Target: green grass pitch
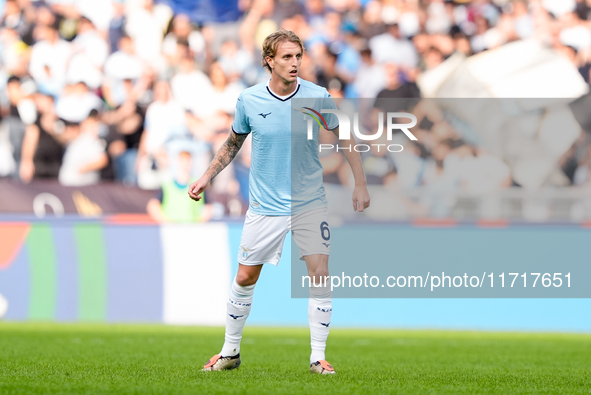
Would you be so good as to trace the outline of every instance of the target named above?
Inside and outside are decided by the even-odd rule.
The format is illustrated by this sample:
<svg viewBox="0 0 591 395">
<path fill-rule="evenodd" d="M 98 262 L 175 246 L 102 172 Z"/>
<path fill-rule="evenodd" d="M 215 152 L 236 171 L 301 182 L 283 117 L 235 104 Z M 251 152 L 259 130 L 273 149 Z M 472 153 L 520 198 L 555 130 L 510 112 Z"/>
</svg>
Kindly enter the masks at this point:
<svg viewBox="0 0 591 395">
<path fill-rule="evenodd" d="M 333 329 L 328 344 L 328 359 L 339 373 L 335 376 L 312 375 L 308 372 L 309 334 L 307 328 L 246 328 L 242 346 L 242 366 L 236 371 L 203 373 L 198 370 L 214 354 L 220 350 L 223 339 L 223 328 L 124 325 L 36 324 L 0 323 L 0 394 L 205 394 L 212 393 L 235 394 L 276 394 L 291 393 L 322 394 L 378 394 L 385 393 L 408 394 L 523 394 L 542 393 L 591 394 L 591 335 L 567 334 Z"/>
</svg>

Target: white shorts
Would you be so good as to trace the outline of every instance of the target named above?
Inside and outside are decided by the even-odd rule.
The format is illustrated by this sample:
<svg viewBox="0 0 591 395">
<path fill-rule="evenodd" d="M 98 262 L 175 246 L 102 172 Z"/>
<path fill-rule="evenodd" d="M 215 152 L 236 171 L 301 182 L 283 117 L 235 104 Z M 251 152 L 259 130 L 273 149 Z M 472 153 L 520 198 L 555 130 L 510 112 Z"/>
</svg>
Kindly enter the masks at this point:
<svg viewBox="0 0 591 395">
<path fill-rule="evenodd" d="M 301 261 L 304 256 L 317 254 L 330 255 L 330 229 L 327 221 L 328 213 L 327 205 L 313 209 L 292 216 L 268 216 L 256 214 L 247 211 L 238 254 L 238 260 L 240 264 L 252 266 L 268 263 L 277 265 L 280 259 L 286 234 L 291 230 L 293 238 L 299 248 Z"/>
</svg>

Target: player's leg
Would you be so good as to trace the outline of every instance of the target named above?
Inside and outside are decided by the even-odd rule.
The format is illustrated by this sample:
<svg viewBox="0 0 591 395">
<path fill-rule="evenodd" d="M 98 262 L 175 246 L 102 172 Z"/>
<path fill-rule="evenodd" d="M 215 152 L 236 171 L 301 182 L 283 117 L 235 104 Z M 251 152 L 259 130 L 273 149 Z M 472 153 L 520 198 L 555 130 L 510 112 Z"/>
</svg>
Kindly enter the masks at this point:
<svg viewBox="0 0 591 395">
<path fill-rule="evenodd" d="M 311 372 L 318 373 L 334 373 L 334 369 L 327 363 L 325 355 L 326 343 L 329 333 L 329 326 L 331 322 L 332 308 L 332 297 L 330 289 L 330 284 L 325 280 L 329 274 L 328 267 L 328 255 L 320 254 L 309 255 L 304 257 L 308 270 L 308 274 L 312 280 L 308 310 L 312 351 L 310 356 Z"/>
<path fill-rule="evenodd" d="M 248 265 L 239 264 L 238 272 L 231 286 L 230 295 L 227 304 L 225 342 L 220 353 L 224 357 L 237 355 L 240 351 L 240 345 L 243 329 L 251 310 L 252 303 L 255 285 L 259 277 L 263 265 L 248 266 Z"/>
<path fill-rule="evenodd" d="M 328 266 L 328 261 L 330 250 L 330 230 L 327 220 L 328 214 L 327 207 L 323 206 L 292 216 L 292 230 L 294 239 L 300 250 L 300 258 L 306 261 L 309 276 L 312 281 L 310 289 L 310 295 L 308 312 L 310 328 L 312 352 L 310 358 L 311 366 L 310 371 L 314 373 L 334 373 L 334 369 L 326 362 L 325 357 L 326 342 L 328 335 L 332 312 L 332 295 L 330 289 L 330 284 L 324 280 L 329 275 Z"/>
<path fill-rule="evenodd" d="M 221 352 L 210 359 L 203 369 L 204 371 L 233 369 L 240 365 L 240 343 L 244 326 L 251 309 L 255 285 L 260 275 L 261 270 L 264 263 L 277 264 L 280 258 L 284 240 L 287 233 L 288 217 L 274 216 L 263 216 L 247 212 L 238 255 L 239 268 L 230 290 L 230 295 L 227 306 L 225 342 Z"/>
<path fill-rule="evenodd" d="M 260 275 L 263 265 L 245 265 L 239 263 L 238 272 L 231 286 L 229 298 L 227 304 L 225 335 L 225 341 L 220 353 L 212 357 L 204 367 L 202 371 L 225 370 L 231 370 L 239 367 L 241 363 L 240 354 L 240 345 L 245 324 L 251 310 L 255 285 Z"/>
</svg>

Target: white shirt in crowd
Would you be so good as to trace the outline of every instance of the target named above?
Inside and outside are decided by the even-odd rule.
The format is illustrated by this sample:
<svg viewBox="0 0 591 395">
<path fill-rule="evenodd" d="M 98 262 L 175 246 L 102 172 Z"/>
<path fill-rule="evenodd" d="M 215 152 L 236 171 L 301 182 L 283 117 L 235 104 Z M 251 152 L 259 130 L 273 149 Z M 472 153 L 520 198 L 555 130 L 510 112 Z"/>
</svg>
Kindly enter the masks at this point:
<svg viewBox="0 0 591 395">
<path fill-rule="evenodd" d="M 213 89 L 209 77 L 199 70 L 195 70 L 188 73 L 177 73 L 171 80 L 171 89 L 174 97 L 183 108 L 187 110 L 192 109 L 196 104 L 209 99 Z"/>
<path fill-rule="evenodd" d="M 227 85 L 222 92 L 212 88 L 208 95 L 200 95 L 199 100 L 193 103 L 191 110 L 193 114 L 200 118 L 206 118 L 214 115 L 220 111 L 231 114 L 235 113 L 235 106 L 238 98 L 244 87 L 241 83 L 234 82 Z"/>
<path fill-rule="evenodd" d="M 556 17 L 558 18 L 569 12 L 575 11 L 576 7 L 576 0 L 543 0 L 542 4 L 547 11 L 552 13 Z"/>
<path fill-rule="evenodd" d="M 75 50 L 80 51 L 86 56 L 95 67 L 102 68 L 109 53 L 109 48 L 107 43 L 100 35 L 97 31 L 87 31 L 87 32 L 77 35 L 73 42 Z"/>
<path fill-rule="evenodd" d="M 116 80 L 135 79 L 141 77 L 143 67 L 140 59 L 138 56 L 129 54 L 123 51 L 116 51 L 107 58 L 104 67 L 105 76 Z"/>
<path fill-rule="evenodd" d="M 92 185 L 98 183 L 100 179 L 100 171 L 95 171 L 81 173 L 80 169 L 89 164 L 98 161 L 105 152 L 105 145 L 103 141 L 99 139 L 91 132 L 83 132 L 67 146 L 58 178 L 60 183 L 65 186 L 79 186 Z"/>
<path fill-rule="evenodd" d="M 415 49 L 413 45 L 409 40 L 403 39 L 399 39 L 388 33 L 383 33 L 370 39 L 368 44 L 372 52 L 372 56 L 377 63 L 393 63 L 399 66 L 413 68 L 418 65 L 418 57 Z"/>
<path fill-rule="evenodd" d="M 354 84 L 356 90 L 360 98 L 375 98 L 380 91 L 385 88 L 386 75 L 384 70 L 384 66 L 380 64 L 375 64 L 369 65 L 365 63 L 362 63 L 357 72 Z"/>
<path fill-rule="evenodd" d="M 81 122 L 87 118 L 92 109 L 100 110 L 102 106 L 102 102 L 97 96 L 90 92 L 83 94 L 71 94 L 60 97 L 56 104 L 56 114 L 63 119 L 70 122 Z"/>
<path fill-rule="evenodd" d="M 83 82 L 91 89 L 96 89 L 100 87 L 103 81 L 103 75 L 101 69 L 93 64 L 85 54 L 79 53 L 72 57 L 68 65 L 65 82 L 67 84 L 75 84 L 79 82 Z"/>
<path fill-rule="evenodd" d="M 151 12 L 142 7 L 138 7 L 127 13 L 126 33 L 134 40 L 136 54 L 143 60 L 148 62 L 157 69 L 161 69 L 163 61 L 161 51 L 164 31 L 173 13 L 169 7 L 163 4 L 159 4 L 154 6 Z"/>
<path fill-rule="evenodd" d="M 175 135 L 183 135 L 186 131 L 186 118 L 184 109 L 179 103 L 173 100 L 169 100 L 166 102 L 156 101 L 151 104 L 146 111 L 145 126 L 146 139 L 145 141 L 147 154 L 153 154 L 163 147 L 166 142 Z"/>
<path fill-rule="evenodd" d="M 45 0 L 46 3 L 63 5 L 74 6 L 79 13 L 91 20 L 96 27 L 100 30 L 108 30 L 110 22 L 114 14 L 114 9 L 112 0 Z"/>
<path fill-rule="evenodd" d="M 57 81 L 64 82 L 67 68 L 67 64 L 70 58 L 71 52 L 71 44 L 59 38 L 54 44 L 48 41 L 41 41 L 35 44 L 32 49 L 29 67 L 29 71 L 34 80 L 39 84 L 44 84 Z M 47 66 L 49 70 L 45 70 Z"/>
</svg>

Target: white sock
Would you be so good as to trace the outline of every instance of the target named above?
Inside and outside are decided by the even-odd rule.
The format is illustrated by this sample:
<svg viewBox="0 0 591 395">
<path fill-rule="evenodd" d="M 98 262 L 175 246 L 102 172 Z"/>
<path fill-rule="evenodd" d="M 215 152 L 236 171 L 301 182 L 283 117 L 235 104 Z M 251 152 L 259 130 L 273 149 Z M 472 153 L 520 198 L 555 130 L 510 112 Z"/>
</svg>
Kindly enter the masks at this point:
<svg viewBox="0 0 591 395">
<path fill-rule="evenodd" d="M 325 354 L 326 342 L 329 332 L 329 326 L 331 321 L 332 309 L 332 293 L 329 286 L 316 286 L 311 283 L 310 290 L 309 308 L 308 312 L 311 337 L 311 349 L 310 364 L 320 360 L 325 360 Z"/>
<path fill-rule="evenodd" d="M 251 309 L 255 285 L 245 286 L 239 285 L 234 278 L 231 288 L 229 299 L 227 303 L 226 329 L 225 334 L 225 342 L 220 353 L 221 356 L 236 356 L 240 351 L 240 343 L 244 326 Z"/>
</svg>

